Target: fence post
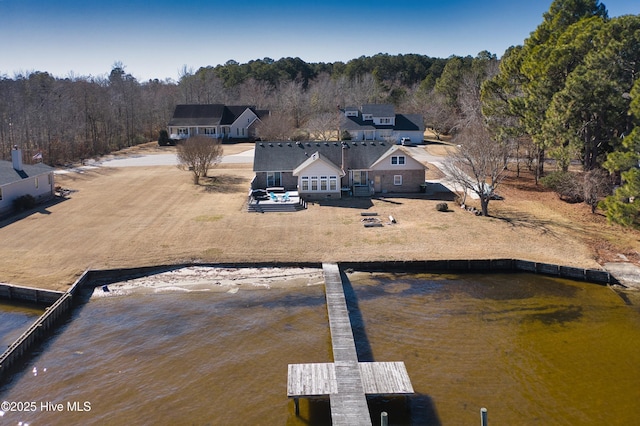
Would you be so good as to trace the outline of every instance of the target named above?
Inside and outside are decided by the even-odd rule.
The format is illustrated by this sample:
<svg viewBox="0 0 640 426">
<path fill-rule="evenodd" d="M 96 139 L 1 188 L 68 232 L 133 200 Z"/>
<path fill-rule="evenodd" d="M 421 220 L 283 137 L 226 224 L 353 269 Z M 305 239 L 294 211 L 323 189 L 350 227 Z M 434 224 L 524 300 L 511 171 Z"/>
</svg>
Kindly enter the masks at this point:
<svg viewBox="0 0 640 426">
<path fill-rule="evenodd" d="M 387 412 L 382 412 L 381 415 L 381 426 L 388 426 L 388 416 Z"/>
<path fill-rule="evenodd" d="M 488 424 L 487 413 L 487 409 L 485 408 L 481 408 L 480 413 L 481 411 L 481 426 L 487 426 Z"/>
</svg>

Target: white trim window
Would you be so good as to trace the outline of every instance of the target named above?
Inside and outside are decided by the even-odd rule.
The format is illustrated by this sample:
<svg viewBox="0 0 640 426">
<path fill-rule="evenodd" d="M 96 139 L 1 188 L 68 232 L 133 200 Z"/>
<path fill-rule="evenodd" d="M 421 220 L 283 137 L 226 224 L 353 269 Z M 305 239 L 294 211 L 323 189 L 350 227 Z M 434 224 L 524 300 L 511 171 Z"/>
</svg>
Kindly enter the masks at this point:
<svg viewBox="0 0 640 426">
<path fill-rule="evenodd" d="M 403 176 L 401 175 L 394 175 L 394 185 L 397 186 L 401 186 L 403 181 Z"/>
<path fill-rule="evenodd" d="M 309 177 L 307 176 L 303 176 L 301 179 L 301 190 L 304 191 L 309 191 Z"/>
<path fill-rule="evenodd" d="M 327 191 L 328 183 L 328 177 L 326 176 L 321 176 L 320 179 L 320 191 Z"/>
<path fill-rule="evenodd" d="M 317 191 L 318 189 L 318 177 L 316 176 L 312 176 L 311 179 L 311 191 Z"/>
<path fill-rule="evenodd" d="M 330 176 L 329 179 L 329 190 L 332 191 L 337 191 L 337 176 Z"/>
<path fill-rule="evenodd" d="M 406 163 L 406 159 L 405 156 L 391 156 L 391 164 L 394 165 L 403 165 Z"/>
</svg>

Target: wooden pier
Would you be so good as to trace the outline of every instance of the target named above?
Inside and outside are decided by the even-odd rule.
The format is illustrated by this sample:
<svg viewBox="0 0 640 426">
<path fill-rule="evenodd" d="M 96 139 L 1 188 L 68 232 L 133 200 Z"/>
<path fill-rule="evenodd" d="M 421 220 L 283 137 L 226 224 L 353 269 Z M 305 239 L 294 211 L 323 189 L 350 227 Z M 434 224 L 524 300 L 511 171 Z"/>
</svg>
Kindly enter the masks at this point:
<svg viewBox="0 0 640 426">
<path fill-rule="evenodd" d="M 288 397 L 293 398 L 296 406 L 296 415 L 299 411 L 298 401 L 300 397 L 329 396 L 333 425 L 363 426 L 372 424 L 365 395 L 382 394 L 410 394 L 414 393 L 404 362 L 359 362 L 338 264 L 323 264 L 328 312 L 334 359 L 334 363 L 292 364 L 288 365 Z"/>
</svg>

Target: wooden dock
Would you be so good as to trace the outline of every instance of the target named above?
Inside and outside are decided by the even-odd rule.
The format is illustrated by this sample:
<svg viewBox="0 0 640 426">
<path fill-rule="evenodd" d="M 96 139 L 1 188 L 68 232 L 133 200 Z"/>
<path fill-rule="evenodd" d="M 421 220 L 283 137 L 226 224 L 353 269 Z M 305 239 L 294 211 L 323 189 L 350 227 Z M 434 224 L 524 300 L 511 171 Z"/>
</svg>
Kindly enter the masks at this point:
<svg viewBox="0 0 640 426">
<path fill-rule="evenodd" d="M 328 312 L 334 359 L 334 363 L 292 364 L 288 365 L 288 375 L 287 392 L 289 397 L 295 400 L 297 414 L 299 397 L 330 396 L 332 425 L 367 426 L 372 424 L 365 395 L 378 394 L 410 394 L 414 393 L 404 362 L 359 362 L 338 264 L 323 264 Z"/>
</svg>

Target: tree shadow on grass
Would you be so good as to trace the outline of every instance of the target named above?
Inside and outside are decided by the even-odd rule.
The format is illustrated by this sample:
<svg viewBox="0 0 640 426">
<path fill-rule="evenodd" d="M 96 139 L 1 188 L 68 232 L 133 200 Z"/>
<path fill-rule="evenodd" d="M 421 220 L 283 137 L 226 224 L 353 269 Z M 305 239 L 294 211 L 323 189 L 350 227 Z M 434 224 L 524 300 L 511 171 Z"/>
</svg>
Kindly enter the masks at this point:
<svg viewBox="0 0 640 426">
<path fill-rule="evenodd" d="M 204 177 L 200 178 L 199 185 L 204 188 L 208 192 L 221 193 L 225 194 L 242 192 L 244 187 L 246 187 L 248 182 L 246 178 L 240 176 L 228 175 L 218 175 L 220 176 L 208 177 Z"/>
<path fill-rule="evenodd" d="M 550 220 L 539 218 L 527 213 L 519 212 L 512 212 L 504 211 L 498 216 L 489 216 L 495 219 L 499 220 L 515 228 L 519 228 L 534 229 L 539 231 L 543 234 L 547 234 L 556 237 L 560 236 L 552 229 L 552 225 L 557 225 L 556 223 Z"/>
</svg>

